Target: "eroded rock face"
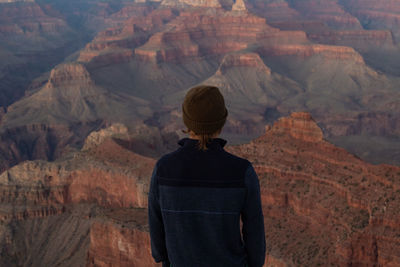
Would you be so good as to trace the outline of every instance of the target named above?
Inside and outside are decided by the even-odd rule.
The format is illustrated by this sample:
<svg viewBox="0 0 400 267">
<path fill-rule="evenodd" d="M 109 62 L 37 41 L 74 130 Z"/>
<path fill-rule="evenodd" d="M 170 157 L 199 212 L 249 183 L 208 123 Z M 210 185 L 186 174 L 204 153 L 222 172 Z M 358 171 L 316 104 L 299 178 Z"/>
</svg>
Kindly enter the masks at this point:
<svg viewBox="0 0 400 267">
<path fill-rule="evenodd" d="M 90 3 L 90 16 L 83 12 L 80 5 L 57 11 L 54 6 L 34 3 L 8 3 L 0 8 L 0 35 L 4 41 L 0 46 L 0 75 L 3 107 L 21 96 L 28 85 L 21 83 L 18 88 L 9 74 L 28 70 L 27 65 L 39 60 L 48 66 L 64 60 L 65 47 L 70 47 L 72 31 L 64 19 L 71 13 L 84 20 L 82 29 L 101 32 L 79 52 L 78 63 L 62 64 L 53 69 L 48 80 L 25 99 L 2 110 L 0 117 L 2 125 L 0 151 L 2 172 L 25 160 L 67 157 L 52 163 L 38 161 L 21 163 L 0 176 L 0 241 L 5 245 L 0 252 L 2 264 L 24 266 L 128 265 L 152 264 L 149 252 L 145 213 L 148 179 L 155 160 L 137 154 L 157 157 L 156 147 L 166 141 L 158 136 L 153 140 L 151 131 L 147 132 L 150 142 L 126 140 L 127 127 L 122 126 L 89 135 L 82 151 L 65 156 L 69 146 L 80 147 L 88 133 L 114 120 L 129 117 L 131 125 L 138 125 L 145 120 L 154 126 L 162 122 L 172 133 L 181 126 L 174 121 L 180 118 L 179 108 L 165 108 L 172 111 L 172 120 L 167 122 L 162 111 L 157 116 L 138 92 L 152 89 L 157 90 L 171 84 L 160 99 L 174 104 L 188 86 L 205 81 L 218 85 L 224 93 L 236 101 L 226 128 L 228 132 L 243 135 L 258 133 L 264 126 L 263 113 L 266 107 L 285 115 L 294 110 L 309 110 L 330 137 L 375 135 L 383 138 L 399 134 L 398 81 L 375 71 L 369 54 L 371 50 L 387 51 L 393 60 L 391 74 L 397 75 L 396 46 L 399 36 L 399 2 L 363 0 L 337 1 L 285 1 L 279 0 L 257 1 L 180 1 L 164 0 L 160 9 L 153 5 L 136 5 L 127 3 L 118 11 L 108 3 Z M 324 141 L 321 130 L 307 113 L 294 113 L 290 117 L 279 119 L 263 136 L 247 145 L 226 148 L 250 159 L 255 165 L 261 181 L 265 209 L 268 244 L 267 264 L 279 266 L 308 265 L 331 263 L 341 266 L 356 265 L 399 266 L 398 168 L 385 165 L 373 166 Z M 112 88 L 97 86 L 95 77 L 122 72 L 130 64 L 140 66 L 127 71 L 131 76 L 142 67 L 148 70 Z M 367 159 L 399 156 L 394 145 Z M 15 37 L 24 39 L 17 53 L 11 49 Z M 133 94 L 111 95 L 121 84 L 130 85 L 119 90 Z M 56 243 L 60 236 L 69 241 L 64 244 Z M 36 242 L 29 238 L 44 232 Z M 188 5 L 207 8 L 182 9 Z M 51 251 L 54 256 L 44 255 L 42 251 Z M 191 77 L 183 82 L 181 73 Z M 26 261 L 17 255 L 30 255 Z M 82 213 L 80 205 L 88 205 Z M 141 222 L 129 223 L 141 217 Z"/>
<path fill-rule="evenodd" d="M 233 6 L 232 4 L 232 11 L 246 12 L 247 10 L 246 3 L 242 0 L 236 0 L 234 4 Z"/>
<path fill-rule="evenodd" d="M 128 130 L 126 126 L 120 123 L 116 123 L 107 128 L 97 131 L 92 132 L 86 139 L 83 147 L 82 148 L 84 151 L 92 149 L 99 146 L 109 138 L 114 137 L 112 136 L 120 135 L 126 138 L 128 135 Z"/>
<path fill-rule="evenodd" d="M 335 28 L 358 29 L 363 28 L 357 18 L 348 13 L 337 1 L 333 1 L 329 0 L 323 1 L 307 0 L 305 1 L 292 1 L 292 7 L 302 13 L 306 18 L 311 19 L 318 20 L 322 21 L 331 27 Z"/>
<path fill-rule="evenodd" d="M 392 37 L 392 33 L 390 31 L 378 30 L 359 30 L 357 31 L 324 31 L 317 33 L 312 33 L 308 34 L 308 37 L 315 42 L 333 45 L 348 46 L 356 48 L 362 51 L 368 51 L 369 49 L 386 48 L 394 48 L 395 42 Z"/>
<path fill-rule="evenodd" d="M 70 30 L 66 22 L 59 18 L 47 15 L 45 11 L 53 11 L 48 6 L 43 8 L 33 0 L 31 1 L 11 1 L 6 4 L 2 4 L 5 2 L 0 2 L 1 6 L 0 13 L 0 36 L 6 37 L 10 35 L 22 35 L 28 38 L 35 35 L 49 34 L 58 36 L 62 32 L 67 32 Z"/>
<path fill-rule="evenodd" d="M 388 145 L 400 143 L 391 139 L 400 129 L 379 130 L 381 125 L 376 121 L 367 127 L 350 124 L 356 116 L 343 125 L 319 120 L 325 114 L 332 117 L 345 113 L 385 113 L 397 118 L 398 80 L 391 76 L 398 76 L 397 20 L 399 5 L 396 1 L 379 2 L 366 0 L 338 1 L 329 0 L 317 1 L 254 0 L 246 1 L 219 0 L 190 2 L 180 1 L 130 1 L 117 4 L 89 0 L 84 9 L 81 2 L 63 6 L 58 2 L 45 4 L 33 2 L 3 3 L 0 9 L 0 33 L 5 39 L 0 46 L 0 105 L 8 108 L 8 114 L 1 114 L 1 125 L 10 130 L 33 123 L 49 127 L 60 123 L 71 129 L 78 120 L 93 123 L 97 120 L 107 123 L 114 119 L 127 118 L 135 114 L 132 124 L 150 118 L 158 105 L 161 110 L 178 110 L 183 90 L 203 82 L 213 82 L 228 92 L 241 92 L 231 98 L 249 98 L 250 105 L 245 115 L 241 105 L 233 105 L 231 122 L 227 128 L 232 134 L 243 134 L 238 139 L 248 141 L 250 137 L 258 135 L 270 118 L 260 119 L 263 109 L 273 108 L 284 116 L 295 110 L 307 110 L 332 133 L 364 132 L 367 136 L 380 132 L 377 137 L 387 139 Z M 76 52 L 74 56 L 68 58 L 68 62 L 77 55 L 76 63 L 62 64 L 53 69 L 48 82 L 46 74 L 31 83 L 35 89 L 25 94 L 36 97 L 21 99 L 31 80 L 61 61 L 72 52 Z M 161 127 L 178 128 L 174 122 L 175 116 L 164 114 L 170 121 L 163 120 Z M 15 137 L 31 147 L 34 136 Z M 84 131 L 74 130 L 75 137 L 82 143 L 86 135 Z M 45 82 L 50 90 L 36 94 Z M 258 55 L 263 63 L 257 60 L 249 61 L 250 55 Z M 379 162 L 381 157 L 369 158 L 373 162 Z M 22 159 L 23 150 L 14 157 Z M 44 62 L 30 68 L 32 62 Z M 255 68 L 258 72 L 253 76 L 248 76 Z M 246 117 L 251 117 L 251 123 L 242 120 Z M 379 100 L 376 104 L 364 98 Z M 116 110 L 117 116 L 112 116 L 111 110 Z M 372 151 L 361 151 L 360 156 Z M 241 54 L 233 59 L 232 54 Z M 20 103 L 11 103 L 18 98 Z M 244 104 L 240 100 L 234 104 Z M 397 158 L 392 153 L 389 158 Z M 32 68 L 40 73 L 33 73 Z"/>
<path fill-rule="evenodd" d="M 342 266 L 359 264 L 367 266 L 381 265 L 394 266 L 400 264 L 399 229 L 400 186 L 399 182 L 400 168 L 388 165 L 373 165 L 366 163 L 344 150 L 324 141 L 321 131 L 308 113 L 297 112 L 288 117 L 279 119 L 272 127 L 268 126 L 265 133 L 248 144 L 226 147 L 227 151 L 250 160 L 259 176 L 267 241 L 267 251 L 266 266 L 278 266 L 332 264 Z M 149 181 L 156 160 L 141 156 L 121 146 L 121 142 L 116 142 L 115 137 L 123 138 L 125 131 L 123 126 L 117 126 L 92 135 L 105 137 L 90 139 L 103 141 L 87 141 L 91 146 L 65 159 L 52 163 L 37 161 L 23 163 L 0 175 L 1 193 L 1 220 L 3 224 L 0 234 L 4 244 L 17 254 L 19 248 L 12 245 L 22 238 L 9 232 L 8 225 L 13 224 L 23 230 L 29 220 L 38 220 L 36 224 L 52 236 L 63 233 L 60 228 L 54 227 L 58 217 L 67 219 L 63 226 L 67 227 L 70 216 L 80 213 L 79 220 L 71 220 L 77 230 L 74 235 L 82 237 L 83 242 L 76 248 L 85 250 L 85 260 L 80 253 L 72 258 L 81 264 L 91 266 L 156 266 L 151 257 L 150 242 L 148 233 L 146 203 Z M 3 251 L 2 261 L 12 262 L 10 255 Z M 28 242 L 24 247 L 28 256 L 33 251 Z M 66 250 L 61 248 L 53 251 L 59 256 Z"/>
<path fill-rule="evenodd" d="M 310 114 L 305 112 L 295 112 L 297 113 L 292 113 L 290 117 L 281 118 L 276 122 L 271 130 L 276 132 L 276 134 L 290 134 L 290 136 L 296 139 L 308 142 L 320 142 L 323 138 L 323 134 L 321 130 L 317 125 L 313 119 L 312 119 Z"/>
<path fill-rule="evenodd" d="M 326 127 L 326 133 L 332 136 L 357 135 L 361 135 L 366 132 L 370 132 L 378 136 L 380 135 L 389 134 L 398 135 L 400 132 L 398 129 L 400 124 L 400 118 L 389 113 L 383 112 L 369 113 L 371 112 L 360 112 L 362 113 L 357 113 L 353 116 L 347 116 L 343 114 L 322 119 L 327 121 L 330 126 Z"/>
<path fill-rule="evenodd" d="M 217 0 L 196 0 L 192 1 L 188 0 L 162 0 L 161 3 L 162 5 L 169 6 L 176 6 L 181 7 L 188 6 L 201 7 L 216 8 L 220 8 L 222 7 L 220 2 Z"/>
<path fill-rule="evenodd" d="M 364 61 L 361 55 L 354 50 L 354 49 L 350 47 L 340 46 L 318 45 L 290 45 L 274 46 L 269 46 L 260 49 L 260 52 L 265 55 L 280 56 L 295 56 L 303 59 L 311 57 L 315 55 L 319 55 L 323 57 L 327 60 L 345 60 L 350 61 L 356 63 L 364 64 Z"/>
<path fill-rule="evenodd" d="M 20 164 L 2 173 L 0 177 L 1 187 L 1 202 L 5 205 L 12 205 L 16 207 L 2 215 L 2 221 L 8 221 L 14 218 L 28 218 L 43 217 L 54 214 L 63 213 L 66 205 L 81 203 L 94 203 L 103 207 L 145 207 L 147 203 L 148 179 L 155 160 L 142 157 L 128 150 L 123 149 L 110 138 L 100 146 L 85 152 L 75 154 L 73 158 L 59 163 L 50 163 L 43 161 L 28 161 Z M 104 161 L 109 162 L 104 165 Z"/>
<path fill-rule="evenodd" d="M 399 34 L 399 30 L 398 26 L 400 21 L 400 6 L 398 2 L 394 0 L 384 1 L 385 2 L 379 1 L 380 2 L 369 0 L 352 0 L 347 2 L 346 0 L 345 5 L 350 12 L 356 16 L 362 24 L 368 25 L 368 28 L 377 29 L 383 26 L 388 27 L 393 30 L 393 31 L 398 38 Z"/>
<path fill-rule="evenodd" d="M 263 33 L 278 32 L 278 30 L 268 26 L 263 19 L 247 13 L 226 12 L 219 10 L 215 10 L 212 15 L 200 10 L 200 12 L 182 12 L 178 18 L 170 23 L 168 28 L 164 31 L 155 33 L 143 46 L 135 49 L 135 54 L 139 59 L 158 62 L 179 61 L 185 60 L 185 58 L 197 58 L 203 56 L 217 55 L 240 50 L 246 48 L 250 43 L 254 43 Z"/>
<path fill-rule="evenodd" d="M 239 110 L 231 110 L 231 116 L 227 118 L 227 123 L 224 129 L 231 132 L 257 132 L 262 135 L 264 128 L 264 123 L 260 123 L 265 117 L 258 115 L 250 115 L 245 107 L 252 107 L 253 110 L 258 110 L 262 113 L 266 106 L 273 106 L 277 104 L 278 99 L 298 93 L 302 88 L 292 80 L 287 79 L 279 74 L 272 72 L 258 53 L 250 52 L 234 52 L 224 56 L 215 74 L 203 82 L 205 84 L 212 84 L 219 87 L 225 98 L 227 105 L 240 107 Z M 274 91 L 269 89 L 274 87 Z M 250 92 L 248 88 L 252 88 Z"/>
<path fill-rule="evenodd" d="M 271 74 L 271 70 L 264 63 L 258 54 L 254 53 L 237 53 L 232 54 L 229 54 L 224 57 L 218 70 L 218 71 L 222 73 L 226 71 L 228 69 L 234 67 L 249 67 L 262 70 L 263 71 L 265 71 L 266 75 L 267 75 Z"/>
<path fill-rule="evenodd" d="M 399 257 L 397 244 L 399 227 L 395 222 L 399 220 L 398 216 L 399 202 L 398 193 L 400 189 L 399 178 L 399 168 L 387 165 L 369 165 L 345 151 L 324 141 L 317 125 L 307 113 L 294 113 L 288 118 L 281 118 L 271 128 L 267 128 L 266 134 L 254 140 L 248 145 L 229 147 L 228 151 L 247 158 L 253 163 L 260 180 L 266 229 L 267 245 L 273 256 L 282 260 L 289 265 L 300 265 L 333 264 L 343 266 L 358 264 L 367 266 L 382 265 L 395 266 L 398 262 Z M 383 229 L 388 230 L 384 235 Z M 279 253 L 275 252 L 278 247 Z"/>
<path fill-rule="evenodd" d="M 170 8 L 152 10 L 150 7 L 142 10 L 140 7 L 131 7 L 131 11 L 127 6 L 114 16 L 117 20 L 126 16 L 126 19 L 114 27 L 109 28 L 104 31 L 99 32 L 92 42 L 88 43 L 84 49 L 80 52 L 78 61 L 86 63 L 91 67 L 97 67 L 123 63 L 131 61 L 134 56 L 133 50 L 146 42 L 151 34 L 162 26 L 168 21 L 175 17 L 175 16 Z"/>
<path fill-rule="evenodd" d="M 76 63 L 66 63 L 55 67 L 50 73 L 50 77 L 46 86 L 49 87 L 56 87 L 67 86 L 71 84 L 69 83 L 74 83 L 80 85 L 88 86 L 95 85 L 91 78 L 87 70 L 82 64 Z"/>
<path fill-rule="evenodd" d="M 138 155 L 128 150 L 121 150 L 120 145 L 109 139 L 99 147 L 90 152 L 96 161 L 105 161 L 111 163 L 106 169 L 102 169 L 95 164 L 88 168 L 73 171 L 67 176 L 68 183 L 69 201 L 74 203 L 85 202 L 93 202 L 105 207 L 147 207 L 148 178 L 151 173 L 154 164 L 154 160 Z M 120 169 L 120 175 L 114 171 Z"/>
<path fill-rule="evenodd" d="M 0 66 L 0 106 L 7 106 L 22 97 L 29 86 L 30 82 L 42 74 L 42 72 L 54 64 L 59 62 L 70 53 L 79 46 L 79 42 L 71 43 L 76 33 L 60 15 L 48 5 L 41 5 L 33 1 L 4 1 L 0 3 L 0 58 L 2 62 Z"/>
<path fill-rule="evenodd" d="M 301 15 L 299 12 L 289 5 L 288 1 L 274 0 L 268 1 L 256 0 L 251 1 L 252 5 L 251 11 L 258 15 L 267 17 L 270 22 L 294 20 L 295 21 L 300 19 Z"/>
<path fill-rule="evenodd" d="M 88 253 L 87 266 L 109 266 L 109 265 L 125 267 L 132 266 L 158 266 L 151 256 L 150 241 L 150 237 L 147 229 L 142 226 L 147 223 L 147 209 L 137 209 L 131 210 L 127 210 L 117 210 L 106 213 L 105 215 L 108 220 L 98 220 L 93 223 L 90 232 L 90 247 Z"/>
<path fill-rule="evenodd" d="M 94 135 L 86 142 L 87 146 L 81 152 L 70 155 L 64 159 L 53 163 L 42 161 L 28 161 L 0 174 L 0 220 L 2 224 L 0 229 L 1 255 L 1 265 L 26 264 L 33 266 L 43 266 L 43 264 L 56 264 L 69 267 L 72 261 L 75 266 L 83 266 L 92 263 L 96 266 L 102 262 L 122 266 L 130 266 L 134 263 L 151 263 L 148 244 L 149 240 L 146 217 L 147 196 L 150 175 L 156 160 L 138 155 L 120 146 L 113 138 L 123 138 L 120 133 L 123 126 L 117 125 L 107 130 L 103 130 L 104 134 L 100 132 L 97 136 L 109 135 L 102 143 L 93 141 Z M 37 252 L 35 246 L 40 246 L 53 254 L 44 256 L 39 260 L 33 256 Z M 66 238 L 64 245 L 52 247 L 44 243 L 56 244 L 56 238 L 50 241 L 44 238 L 52 238 L 56 236 L 62 236 Z M 13 258 L 13 253 L 20 253 L 24 251 L 25 257 Z M 121 249 L 125 251 L 125 257 L 115 258 Z M 69 258 L 66 262 L 58 261 L 65 256 Z M 19 228 L 19 233 L 12 232 L 13 227 Z M 109 235 L 98 234 L 106 229 Z M 36 238 L 17 234 L 23 232 Z M 126 233 L 121 222 L 127 225 Z M 101 247 L 106 248 L 100 255 Z M 113 212 L 114 209 L 123 213 Z"/>
<path fill-rule="evenodd" d="M 81 141 L 77 134 L 76 129 L 79 129 L 80 134 L 87 135 L 94 130 L 101 126 L 101 121 L 97 121 L 97 122 L 73 124 L 69 126 L 57 124 L 48 125 L 46 124 L 34 123 L 24 126 L 11 127 L 3 131 L 0 135 L 1 140 L 0 149 L 2 152 L 0 167 L 0 171 L 2 172 L 19 163 L 26 160 L 42 159 L 45 160 L 53 160 L 60 157 L 69 150 L 69 147 L 81 146 Z"/>
</svg>

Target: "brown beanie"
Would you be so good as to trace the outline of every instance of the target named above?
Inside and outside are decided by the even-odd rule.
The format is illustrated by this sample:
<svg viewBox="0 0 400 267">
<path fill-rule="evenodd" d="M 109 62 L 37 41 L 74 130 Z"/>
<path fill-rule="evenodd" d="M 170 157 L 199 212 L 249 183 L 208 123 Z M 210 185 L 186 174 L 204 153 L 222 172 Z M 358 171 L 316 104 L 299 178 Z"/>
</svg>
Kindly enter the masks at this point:
<svg viewBox="0 0 400 267">
<path fill-rule="evenodd" d="M 222 128 L 225 123 L 228 113 L 227 108 L 226 110 L 224 99 L 218 88 L 213 86 L 200 85 L 190 89 L 186 95 L 182 105 L 183 121 L 186 126 L 196 134 L 211 134 Z"/>
</svg>

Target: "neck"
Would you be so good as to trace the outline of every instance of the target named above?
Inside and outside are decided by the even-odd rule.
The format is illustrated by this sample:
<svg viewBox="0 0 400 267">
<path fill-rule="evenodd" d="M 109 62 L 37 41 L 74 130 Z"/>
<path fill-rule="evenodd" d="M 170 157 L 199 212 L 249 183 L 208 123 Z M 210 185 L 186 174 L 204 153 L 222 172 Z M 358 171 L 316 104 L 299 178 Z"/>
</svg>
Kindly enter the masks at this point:
<svg viewBox="0 0 400 267">
<path fill-rule="evenodd" d="M 201 136 L 200 138 L 200 135 L 191 134 L 190 133 L 189 138 L 192 139 L 200 140 Z M 212 138 L 216 138 L 220 135 L 219 134 L 215 134 L 210 137 Z"/>
</svg>

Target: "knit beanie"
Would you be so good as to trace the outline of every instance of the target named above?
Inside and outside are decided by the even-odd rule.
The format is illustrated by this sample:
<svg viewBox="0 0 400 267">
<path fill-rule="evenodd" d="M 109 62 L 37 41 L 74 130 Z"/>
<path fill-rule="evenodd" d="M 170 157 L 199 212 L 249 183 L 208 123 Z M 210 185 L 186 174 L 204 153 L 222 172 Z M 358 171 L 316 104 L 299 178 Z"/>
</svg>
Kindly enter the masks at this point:
<svg viewBox="0 0 400 267">
<path fill-rule="evenodd" d="M 213 86 L 201 85 L 190 89 L 186 95 L 182 105 L 183 121 L 186 126 L 196 134 L 211 134 L 222 128 L 226 121 L 228 112 L 225 106 L 224 98 L 217 87 Z"/>
</svg>

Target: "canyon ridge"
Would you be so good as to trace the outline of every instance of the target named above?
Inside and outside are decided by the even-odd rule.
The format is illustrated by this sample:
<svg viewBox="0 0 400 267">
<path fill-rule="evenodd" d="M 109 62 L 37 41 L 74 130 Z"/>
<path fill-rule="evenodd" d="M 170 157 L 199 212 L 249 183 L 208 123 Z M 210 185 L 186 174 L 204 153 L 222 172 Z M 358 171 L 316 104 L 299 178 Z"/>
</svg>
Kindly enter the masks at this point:
<svg viewBox="0 0 400 267">
<path fill-rule="evenodd" d="M 400 5 L 398 1 L 340 0 L 286 0 L 244 1 L 216 0 L 208 1 L 165 0 L 161 1 L 83 0 L 67 1 L 32 0 L 28 1 L 9 0 L 0 2 L 0 92 L 0 170 L 5 170 L 27 159 L 55 160 L 71 149 L 80 149 L 89 133 L 118 122 L 138 132 L 148 132 L 161 143 L 170 136 L 178 134 L 183 127 L 180 104 L 187 89 L 202 82 L 220 86 L 230 112 L 224 133 L 236 144 L 246 143 L 262 134 L 265 125 L 273 123 L 277 118 L 298 111 L 310 112 L 328 140 L 372 163 L 386 163 L 398 165 L 400 161 L 400 103 L 400 48 L 398 42 L 400 35 Z M 160 147 L 158 156 L 169 149 Z"/>
<path fill-rule="evenodd" d="M 221 136 L 228 141 L 226 151 L 251 160 L 260 180 L 267 245 L 266 266 L 400 266 L 400 2 L 396 0 L 48 0 L 0 0 L 0 266 L 157 266 L 151 257 L 147 217 L 147 196 L 151 171 L 160 156 L 175 149 L 185 127 L 182 120 L 181 104 L 188 89 L 199 84 L 217 85 L 224 96 L 229 114 Z"/>
<path fill-rule="evenodd" d="M 264 134 L 246 144 L 225 146 L 228 152 L 247 158 L 252 162 L 260 181 L 267 246 L 266 266 L 350 266 L 398 266 L 400 262 L 400 229 L 398 224 L 400 213 L 400 168 L 386 164 L 372 165 L 324 140 L 321 130 L 308 113 L 297 112 L 279 119 L 272 127 L 267 124 Z M 105 129 L 93 132 L 88 136 L 82 149 L 53 162 L 39 160 L 23 162 L 0 175 L 0 226 L 1 266 L 156 266 L 151 256 L 147 217 L 147 198 L 151 174 L 156 160 L 135 152 L 135 143 L 125 125 L 115 124 Z M 155 146 L 149 146 L 144 150 L 154 150 Z"/>
</svg>

